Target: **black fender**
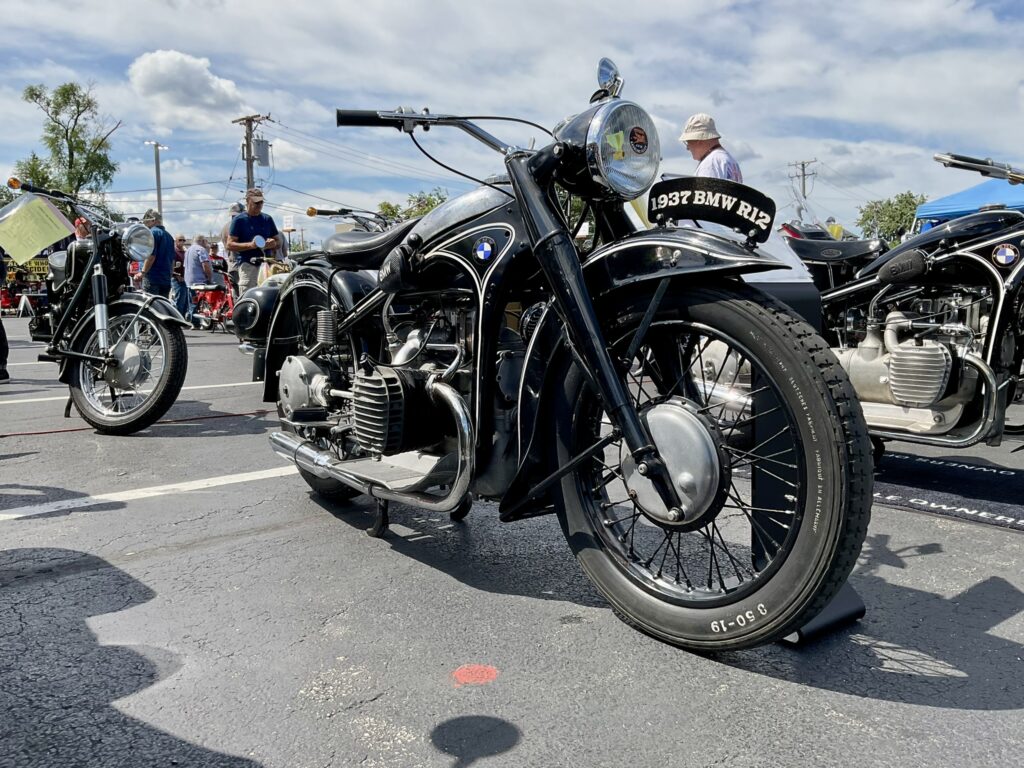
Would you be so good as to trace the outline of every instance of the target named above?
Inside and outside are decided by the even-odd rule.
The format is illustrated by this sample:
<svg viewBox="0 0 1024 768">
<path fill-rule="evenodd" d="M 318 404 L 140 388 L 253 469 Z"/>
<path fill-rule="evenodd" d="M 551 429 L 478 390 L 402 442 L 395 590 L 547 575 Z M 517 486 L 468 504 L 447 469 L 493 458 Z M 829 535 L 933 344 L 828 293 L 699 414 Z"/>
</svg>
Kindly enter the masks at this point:
<svg viewBox="0 0 1024 768">
<path fill-rule="evenodd" d="M 112 316 L 121 309 L 129 309 L 135 313 L 147 306 L 154 316 L 163 323 L 177 324 L 185 328 L 192 328 L 191 323 L 184 319 L 173 304 L 165 297 L 132 292 L 128 292 L 108 304 L 108 315 Z M 83 334 L 92 330 L 95 311 L 94 306 L 80 319 L 71 333 L 67 348 L 73 349 Z M 69 374 L 67 368 L 68 358 L 64 358 L 60 361 L 58 380 L 64 384 L 69 384 Z"/>
<path fill-rule="evenodd" d="M 277 373 L 286 358 L 297 350 L 299 339 L 299 314 L 302 308 L 300 298 L 302 292 L 312 290 L 327 296 L 347 312 L 378 286 L 373 272 L 337 269 L 324 259 L 310 259 L 291 272 L 279 291 L 268 328 L 263 380 L 264 384 L 263 402 L 277 402 Z"/>
<path fill-rule="evenodd" d="M 584 277 L 600 318 L 603 306 L 619 292 L 653 289 L 664 278 L 672 279 L 670 290 L 684 290 L 699 280 L 720 280 L 779 268 L 785 265 L 725 237 L 699 230 L 679 229 L 655 229 L 636 233 L 594 251 L 583 264 Z M 500 506 L 501 519 L 506 522 L 552 512 L 553 508 L 550 498 L 543 496 L 520 508 L 515 509 L 553 469 L 547 454 L 554 438 L 550 432 L 555 421 L 546 412 L 566 356 L 571 354 L 561 323 L 553 306 L 549 305 L 530 338 L 519 389 L 518 415 L 519 463 L 516 475 L 503 497 Z"/>
</svg>

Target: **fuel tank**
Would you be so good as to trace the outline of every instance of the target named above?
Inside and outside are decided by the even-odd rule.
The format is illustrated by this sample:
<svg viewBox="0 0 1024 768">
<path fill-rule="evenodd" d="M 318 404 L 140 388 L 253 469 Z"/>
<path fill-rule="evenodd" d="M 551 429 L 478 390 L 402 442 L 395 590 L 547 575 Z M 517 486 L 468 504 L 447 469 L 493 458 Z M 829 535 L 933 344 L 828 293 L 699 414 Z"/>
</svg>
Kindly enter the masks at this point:
<svg viewBox="0 0 1024 768">
<path fill-rule="evenodd" d="M 857 273 L 857 279 L 874 276 L 882 266 L 895 257 L 914 249 L 932 250 L 944 238 L 960 247 L 969 247 L 971 243 L 998 236 L 1003 231 L 1008 238 L 1024 236 L 1024 214 L 1014 210 L 1001 209 L 975 213 L 955 219 L 940 225 L 907 240 L 868 264 Z"/>
</svg>

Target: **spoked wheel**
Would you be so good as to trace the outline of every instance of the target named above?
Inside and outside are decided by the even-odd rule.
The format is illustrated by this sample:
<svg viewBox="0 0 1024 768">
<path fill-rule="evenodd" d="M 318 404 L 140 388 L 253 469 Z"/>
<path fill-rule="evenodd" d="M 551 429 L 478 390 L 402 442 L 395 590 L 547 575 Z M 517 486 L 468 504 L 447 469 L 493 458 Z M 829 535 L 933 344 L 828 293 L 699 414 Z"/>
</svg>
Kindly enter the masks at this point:
<svg viewBox="0 0 1024 768">
<path fill-rule="evenodd" d="M 604 442 L 604 447 L 562 480 L 559 513 L 566 536 L 583 569 L 626 622 L 681 647 L 706 651 L 743 648 L 777 639 L 807 622 L 835 595 L 852 569 L 866 532 L 871 500 L 871 447 L 861 412 L 846 376 L 821 339 L 780 305 L 752 289 L 739 286 L 719 289 L 703 288 L 665 299 L 641 339 L 634 338 L 652 297 L 624 301 L 604 315 L 619 318 L 606 332 L 616 360 L 624 360 L 630 347 L 636 350 L 625 374 L 628 389 L 665 465 L 682 505 L 667 509 L 642 467 L 636 465 L 577 365 L 568 363 L 557 414 L 557 461 L 561 466 Z"/>
<path fill-rule="evenodd" d="M 163 323 L 148 308 L 137 314 L 134 309 L 123 308 L 108 318 L 108 334 L 112 364 L 105 365 L 82 360 L 72 360 L 69 364 L 71 395 L 77 410 L 86 421 L 100 432 L 108 434 L 130 434 L 149 426 L 163 416 L 177 398 L 185 378 L 187 366 L 187 347 L 181 327 Z M 96 356 L 100 354 L 98 334 L 93 330 L 85 333 L 74 347 L 75 351 Z"/>
</svg>

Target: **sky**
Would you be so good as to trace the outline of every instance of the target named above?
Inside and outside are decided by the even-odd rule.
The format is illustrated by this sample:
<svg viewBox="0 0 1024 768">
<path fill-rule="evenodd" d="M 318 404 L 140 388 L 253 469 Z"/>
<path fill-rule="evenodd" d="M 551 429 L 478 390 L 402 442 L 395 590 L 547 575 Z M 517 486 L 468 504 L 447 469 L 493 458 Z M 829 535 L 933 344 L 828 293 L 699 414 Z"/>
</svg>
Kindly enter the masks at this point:
<svg viewBox="0 0 1024 768">
<path fill-rule="evenodd" d="M 392 129 L 336 128 L 333 109 L 429 108 L 433 113 L 512 116 L 549 126 L 587 107 L 601 56 L 615 61 L 626 83 L 622 96 L 649 110 L 660 133 L 663 172 L 691 173 L 696 164 L 677 140 L 683 124 L 693 112 L 712 113 L 727 147 L 742 165 L 745 182 L 776 199 L 779 222 L 794 217 L 794 163 L 807 160 L 809 210 L 820 219 L 832 216 L 854 231 L 858 206 L 908 190 L 934 199 L 983 181 L 976 175 L 939 166 L 932 154 L 950 151 L 1024 165 L 1020 136 L 1024 115 L 1024 81 L 1015 42 L 1024 38 L 1024 8 L 1015 0 L 850 0 L 838 4 L 789 0 L 700 0 L 641 4 L 609 1 L 375 0 L 296 3 L 222 0 L 4 0 L 4 45 L 0 47 L 0 171 L 42 149 L 43 114 L 20 97 L 26 85 L 40 83 L 50 88 L 72 80 L 92 87 L 104 116 L 122 123 L 112 137 L 112 157 L 120 166 L 107 198 L 124 212 L 139 214 L 156 203 L 154 155 L 146 140 L 159 140 L 165 224 L 175 235 L 219 231 L 246 186 L 240 151 L 243 129 L 231 121 L 249 114 L 270 115 L 257 132 L 271 143 L 271 165 L 254 169 L 279 227 L 287 214 L 314 244 L 333 231 L 334 223 L 304 216 L 309 205 L 376 208 L 381 201 L 403 204 L 409 194 L 441 187 L 454 197 L 475 185 L 427 161 L 406 136 Z M 478 179 L 502 171 L 501 157 L 456 129 L 437 128 L 417 137 L 434 157 Z M 540 131 L 511 123 L 487 122 L 487 130 L 513 144 L 546 143 Z"/>
</svg>

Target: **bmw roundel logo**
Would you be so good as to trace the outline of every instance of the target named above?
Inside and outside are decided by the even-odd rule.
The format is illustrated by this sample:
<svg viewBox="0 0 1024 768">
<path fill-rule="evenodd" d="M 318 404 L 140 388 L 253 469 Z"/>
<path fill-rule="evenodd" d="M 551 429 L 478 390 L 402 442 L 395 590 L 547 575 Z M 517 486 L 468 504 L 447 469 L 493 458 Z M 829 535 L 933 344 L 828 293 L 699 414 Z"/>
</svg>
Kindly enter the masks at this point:
<svg viewBox="0 0 1024 768">
<path fill-rule="evenodd" d="M 473 253 L 476 258 L 482 261 L 489 261 L 494 254 L 496 249 L 495 241 L 488 237 L 482 237 L 475 242 L 473 248 Z"/>
<path fill-rule="evenodd" d="M 1019 259 L 1019 249 L 1014 245 L 1010 243 L 1003 243 L 994 248 L 992 254 L 992 259 L 994 263 L 1000 266 L 1007 267 L 1012 265 Z"/>
</svg>

